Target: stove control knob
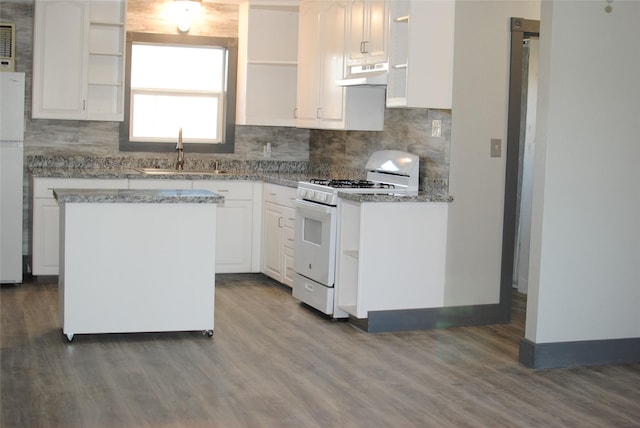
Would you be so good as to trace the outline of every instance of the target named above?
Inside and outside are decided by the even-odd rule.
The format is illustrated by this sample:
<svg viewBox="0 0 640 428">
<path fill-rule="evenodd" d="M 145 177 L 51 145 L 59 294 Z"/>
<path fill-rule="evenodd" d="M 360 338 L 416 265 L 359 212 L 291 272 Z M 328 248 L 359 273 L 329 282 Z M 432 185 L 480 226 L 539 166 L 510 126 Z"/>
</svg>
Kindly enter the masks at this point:
<svg viewBox="0 0 640 428">
<path fill-rule="evenodd" d="M 313 199 L 315 192 L 312 190 L 307 190 L 306 193 L 306 198 L 309 199 Z"/>
<path fill-rule="evenodd" d="M 328 197 L 327 194 L 323 194 L 325 193 L 321 194 L 319 198 L 320 202 L 326 202 Z"/>
</svg>

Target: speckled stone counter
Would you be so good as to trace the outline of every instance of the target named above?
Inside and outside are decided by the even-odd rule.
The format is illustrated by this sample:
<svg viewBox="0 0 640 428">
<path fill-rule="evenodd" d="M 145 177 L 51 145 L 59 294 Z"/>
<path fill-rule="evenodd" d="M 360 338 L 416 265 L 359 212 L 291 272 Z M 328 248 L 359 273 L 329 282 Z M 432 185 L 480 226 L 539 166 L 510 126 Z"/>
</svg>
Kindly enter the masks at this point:
<svg viewBox="0 0 640 428">
<path fill-rule="evenodd" d="M 313 177 L 317 177 L 317 174 L 313 174 L 296 172 L 289 173 L 285 172 L 271 172 L 231 171 L 221 174 L 213 174 L 205 172 L 199 173 L 191 171 L 177 171 L 170 173 L 160 175 L 152 174 L 146 174 L 130 168 L 120 169 L 74 168 L 38 168 L 30 168 L 30 173 L 32 177 L 41 178 L 69 178 L 92 179 L 118 179 L 169 180 L 183 179 L 194 180 L 230 180 L 253 181 L 261 181 L 291 187 L 297 187 L 298 181 L 307 180 Z"/>
<path fill-rule="evenodd" d="M 32 177 L 39 178 L 75 178 L 98 179 L 106 179 L 137 178 L 144 175 L 132 169 L 106 169 L 90 168 L 48 167 L 38 167 L 34 168 L 29 168 L 29 172 Z"/>
<path fill-rule="evenodd" d="M 152 180 L 221 180 L 260 181 L 295 188 L 299 181 L 307 181 L 311 178 L 318 178 L 318 174 L 302 172 L 272 172 L 232 171 L 221 174 L 213 174 L 205 172 L 199 173 L 192 171 L 177 171 L 160 175 L 152 174 L 146 174 L 135 169 L 128 168 L 122 169 L 76 168 L 33 168 L 29 171 L 34 178 L 70 178 L 93 179 L 119 179 L 117 178 Z M 408 195 L 395 193 L 383 194 L 361 194 L 345 192 L 340 192 L 339 196 L 344 199 L 359 202 L 396 202 L 400 203 L 413 202 L 452 202 L 454 198 L 450 195 L 425 191 L 421 191 L 416 194 Z"/>
<path fill-rule="evenodd" d="M 138 190 L 126 189 L 54 189 L 54 194 L 59 203 L 188 203 L 192 204 L 211 203 L 222 203 L 225 198 L 207 190 L 192 190 L 188 189 L 182 190 L 152 190 L 142 189 Z"/>
<path fill-rule="evenodd" d="M 444 195 L 434 194 L 421 191 L 413 194 L 392 193 L 382 194 L 361 194 L 345 192 L 339 192 L 338 195 L 341 199 L 357 202 L 367 203 L 376 202 L 395 202 L 399 203 L 418 202 L 453 202 L 453 197 L 449 195 Z"/>
</svg>

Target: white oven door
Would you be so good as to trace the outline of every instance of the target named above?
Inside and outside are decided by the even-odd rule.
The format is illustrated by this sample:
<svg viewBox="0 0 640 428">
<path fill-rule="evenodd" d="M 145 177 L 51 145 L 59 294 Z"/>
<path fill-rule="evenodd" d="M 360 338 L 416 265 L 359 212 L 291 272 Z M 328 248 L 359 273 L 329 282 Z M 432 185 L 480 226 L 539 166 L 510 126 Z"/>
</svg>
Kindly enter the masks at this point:
<svg viewBox="0 0 640 428">
<path fill-rule="evenodd" d="M 328 206 L 297 199 L 296 208 L 295 251 L 294 266 L 296 273 L 332 288 L 335 281 L 335 262 L 337 211 L 336 207 Z"/>
</svg>

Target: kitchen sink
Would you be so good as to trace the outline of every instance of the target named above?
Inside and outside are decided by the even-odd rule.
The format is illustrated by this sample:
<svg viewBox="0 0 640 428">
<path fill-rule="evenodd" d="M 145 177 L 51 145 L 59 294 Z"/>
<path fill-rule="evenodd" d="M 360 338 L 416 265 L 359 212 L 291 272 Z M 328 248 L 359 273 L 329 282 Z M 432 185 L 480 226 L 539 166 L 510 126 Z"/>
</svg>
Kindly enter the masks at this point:
<svg viewBox="0 0 640 428">
<path fill-rule="evenodd" d="M 219 175 L 228 174 L 228 171 L 218 170 L 179 170 L 173 169 L 151 168 L 135 168 L 135 171 L 145 174 L 152 175 Z"/>
</svg>

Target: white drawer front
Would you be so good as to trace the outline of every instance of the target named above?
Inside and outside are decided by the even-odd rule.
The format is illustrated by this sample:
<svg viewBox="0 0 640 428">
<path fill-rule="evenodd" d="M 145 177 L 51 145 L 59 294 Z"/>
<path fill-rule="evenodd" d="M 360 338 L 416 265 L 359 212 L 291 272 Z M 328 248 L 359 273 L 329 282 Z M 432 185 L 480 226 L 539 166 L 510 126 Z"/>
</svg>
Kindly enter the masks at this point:
<svg viewBox="0 0 640 428">
<path fill-rule="evenodd" d="M 284 186 L 276 185 L 269 183 L 264 183 L 264 200 L 266 201 L 293 208 L 295 207 L 295 201 L 297 194 L 297 189 Z"/>
<path fill-rule="evenodd" d="M 129 179 L 129 189 L 155 189 L 160 190 L 165 189 L 169 189 L 173 190 L 178 189 L 191 189 L 192 185 L 191 180 L 181 179 Z"/>
<path fill-rule="evenodd" d="M 293 297 L 304 302 L 305 303 L 326 314 L 333 314 L 334 288 L 329 288 L 306 278 L 298 274 L 295 274 L 292 292 Z"/>
<path fill-rule="evenodd" d="M 283 246 L 292 249 L 296 248 L 295 247 L 295 229 L 290 228 L 286 226 L 283 230 L 284 238 Z"/>
<path fill-rule="evenodd" d="M 283 208 L 284 226 L 286 228 L 288 228 L 295 229 L 296 225 L 296 213 L 295 209 L 291 208 Z"/>
<path fill-rule="evenodd" d="M 200 189 L 209 190 L 224 197 L 229 200 L 253 200 L 253 183 L 246 181 L 214 180 L 198 180 L 193 182 L 193 189 Z"/>
</svg>

